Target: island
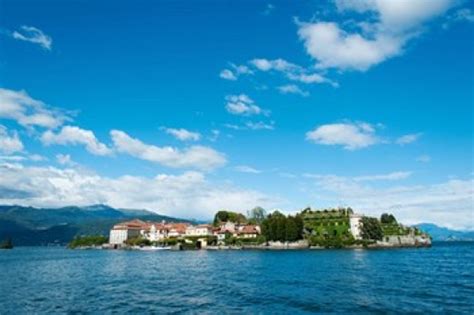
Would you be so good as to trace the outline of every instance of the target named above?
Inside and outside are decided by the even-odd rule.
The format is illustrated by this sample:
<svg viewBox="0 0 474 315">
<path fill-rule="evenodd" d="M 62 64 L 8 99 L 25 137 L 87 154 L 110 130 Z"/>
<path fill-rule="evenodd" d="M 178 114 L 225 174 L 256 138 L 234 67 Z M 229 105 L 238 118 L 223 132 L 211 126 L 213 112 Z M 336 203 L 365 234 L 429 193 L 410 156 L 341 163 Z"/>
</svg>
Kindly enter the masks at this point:
<svg viewBox="0 0 474 315">
<path fill-rule="evenodd" d="M 241 249 L 334 249 L 344 248 L 365 249 L 413 247 L 428 247 L 432 244 L 430 235 L 415 227 L 406 226 L 398 222 L 392 214 L 384 213 L 378 218 L 356 213 L 350 208 L 341 208 L 317 210 L 307 208 L 293 215 L 286 215 L 278 210 L 268 214 L 262 207 L 256 207 L 245 215 L 237 212 L 222 210 L 216 213 L 212 222 L 200 224 L 162 221 L 158 222 L 135 219 L 115 224 L 107 237 L 102 235 L 78 236 L 69 244 L 69 248 L 92 249 L 160 250 L 195 250 L 204 249 L 208 250 Z"/>
</svg>

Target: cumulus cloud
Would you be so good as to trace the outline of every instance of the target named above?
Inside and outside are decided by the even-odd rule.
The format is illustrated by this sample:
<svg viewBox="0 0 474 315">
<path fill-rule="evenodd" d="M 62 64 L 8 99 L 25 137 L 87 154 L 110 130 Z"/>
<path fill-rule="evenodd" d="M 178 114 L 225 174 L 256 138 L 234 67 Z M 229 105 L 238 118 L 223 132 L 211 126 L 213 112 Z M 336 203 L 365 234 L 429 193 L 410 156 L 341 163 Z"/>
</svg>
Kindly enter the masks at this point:
<svg viewBox="0 0 474 315">
<path fill-rule="evenodd" d="M 0 152 L 4 153 L 5 154 L 11 154 L 22 151 L 24 147 L 23 144 L 18 135 L 15 131 L 11 132 L 8 132 L 7 128 L 4 126 L 0 125 Z"/>
<path fill-rule="evenodd" d="M 57 154 L 56 157 L 57 162 L 61 165 L 68 166 L 76 166 L 77 164 L 78 163 L 74 162 L 69 154 Z"/>
<path fill-rule="evenodd" d="M 12 33 L 12 37 L 18 40 L 30 42 L 38 45 L 47 50 L 52 50 L 52 38 L 39 29 L 31 26 L 24 26 L 26 25 L 20 27 L 20 29 Z"/>
<path fill-rule="evenodd" d="M 473 212 L 474 180 L 465 180 L 455 179 L 435 184 L 425 185 L 397 185 L 388 187 L 372 184 L 352 178 L 334 175 L 314 175 L 310 176 L 314 181 L 314 185 L 311 189 L 311 194 L 321 202 L 331 206 L 336 204 L 349 206 L 364 214 L 378 216 L 383 212 L 394 213 L 404 224 L 415 224 L 425 222 L 430 222 L 450 228 L 465 229 L 474 229 Z"/>
<path fill-rule="evenodd" d="M 269 110 L 264 110 L 255 104 L 255 102 L 248 96 L 244 94 L 239 95 L 229 95 L 225 97 L 226 103 L 226 110 L 230 113 L 236 115 L 248 116 L 264 114 L 262 115 L 269 115 Z"/>
<path fill-rule="evenodd" d="M 131 137 L 123 131 L 113 129 L 110 133 L 115 149 L 119 152 L 127 154 L 143 160 L 161 164 L 165 166 L 176 168 L 191 168 L 203 170 L 211 170 L 225 165 L 227 161 L 223 154 L 211 148 L 203 146 L 192 146 L 184 150 L 180 150 L 169 146 L 161 147 L 144 143 L 137 139 Z"/>
<path fill-rule="evenodd" d="M 48 128 L 54 128 L 59 126 L 70 119 L 67 115 L 58 109 L 51 107 L 40 101 L 32 98 L 24 91 L 17 91 L 1 88 L 0 89 L 0 118 L 15 120 L 19 124 L 26 127 L 33 126 Z"/>
<path fill-rule="evenodd" d="M 367 0 L 363 1 L 343 0 L 336 0 L 336 5 L 340 12 L 352 11 L 363 14 L 364 22 L 359 24 L 361 31 L 354 30 L 346 31 L 337 23 L 322 21 L 307 23 L 299 23 L 298 35 L 304 43 L 307 53 L 317 61 L 317 68 L 335 68 L 345 70 L 355 70 L 364 71 L 388 59 L 401 54 L 404 48 L 408 42 L 422 32 L 424 23 L 444 13 L 454 4 L 455 0 L 437 0 L 433 1 L 427 0 L 414 1 L 408 0 Z M 367 14 L 371 16 L 370 22 L 366 22 Z"/>
<path fill-rule="evenodd" d="M 253 190 L 244 189 L 227 183 L 220 183 L 211 182 L 200 172 L 190 171 L 177 175 L 159 174 L 151 178 L 126 175 L 116 178 L 110 178 L 76 169 L 60 169 L 52 167 L 27 167 L 20 164 L 5 164 L 0 164 L 0 191 L 9 191 L 8 195 L 0 192 L 0 204 L 17 204 L 41 207 L 56 207 L 74 204 L 81 206 L 100 203 L 120 208 L 148 209 L 167 215 L 189 218 L 210 219 L 218 209 L 231 209 L 237 211 L 245 212 L 257 205 L 261 205 L 265 207 L 273 207 L 282 202 L 281 199 Z"/>
<path fill-rule="evenodd" d="M 396 143 L 400 145 L 404 145 L 409 144 L 415 142 L 420 138 L 422 134 L 421 133 L 418 133 L 414 134 L 410 134 L 404 135 L 396 139 Z"/>
<path fill-rule="evenodd" d="M 99 141 L 96 137 L 92 131 L 79 128 L 75 126 L 65 126 L 57 133 L 52 132 L 54 131 L 49 130 L 43 133 L 40 140 L 45 145 L 84 145 L 87 151 L 95 155 L 99 155 L 103 156 L 112 154 L 112 150 L 104 144 Z"/>
<path fill-rule="evenodd" d="M 313 130 L 306 133 L 306 139 L 317 144 L 328 145 L 338 145 L 342 146 L 347 150 L 355 150 L 365 148 L 381 142 L 381 140 L 375 135 L 375 127 L 370 124 L 362 122 L 353 123 L 349 122 L 338 123 L 322 125 L 317 127 Z"/>
<path fill-rule="evenodd" d="M 237 80 L 240 75 L 247 74 L 253 74 L 253 72 L 248 66 L 244 65 L 236 65 L 232 63 L 230 63 L 230 65 L 231 69 L 224 69 L 219 73 L 220 78 L 227 80 L 233 81 Z"/>
<path fill-rule="evenodd" d="M 285 94 L 296 94 L 305 97 L 309 96 L 309 92 L 303 90 L 298 86 L 293 84 L 289 84 L 287 85 L 280 86 L 276 89 L 278 89 L 280 93 Z"/>
<path fill-rule="evenodd" d="M 177 128 L 169 128 L 163 127 L 162 130 L 164 130 L 166 133 L 171 135 L 177 139 L 183 141 L 199 141 L 201 138 L 201 134 L 196 132 L 192 132 L 183 128 L 175 129 Z"/>
</svg>

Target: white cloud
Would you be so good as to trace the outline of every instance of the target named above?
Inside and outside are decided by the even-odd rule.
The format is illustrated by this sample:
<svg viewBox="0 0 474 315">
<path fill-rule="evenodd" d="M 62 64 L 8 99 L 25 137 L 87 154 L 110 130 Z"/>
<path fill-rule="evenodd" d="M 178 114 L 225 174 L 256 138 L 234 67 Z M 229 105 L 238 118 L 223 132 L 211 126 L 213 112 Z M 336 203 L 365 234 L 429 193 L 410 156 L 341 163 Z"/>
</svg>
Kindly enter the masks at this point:
<svg viewBox="0 0 474 315">
<path fill-rule="evenodd" d="M 416 158 L 416 161 L 423 163 L 427 163 L 431 161 L 431 157 L 428 155 L 421 155 Z"/>
<path fill-rule="evenodd" d="M 244 94 L 238 95 L 229 95 L 225 97 L 226 101 L 226 110 L 230 113 L 236 115 L 248 116 L 264 114 L 264 115 L 268 115 L 269 111 L 261 109 L 260 107 L 256 105 L 254 101 L 251 98 Z"/>
<path fill-rule="evenodd" d="M 464 22 L 473 23 L 474 21 L 474 14 L 473 10 L 466 8 L 462 8 L 457 10 L 453 13 L 446 17 L 446 21 L 443 25 L 444 28 L 448 28 L 453 24 L 457 22 Z"/>
<path fill-rule="evenodd" d="M 407 0 L 368 0 L 364 1 L 342 0 L 336 0 L 336 4 L 340 12 L 351 11 L 362 13 L 363 23 L 358 25 L 362 26 L 361 33 L 353 30 L 349 32 L 342 29 L 340 25 L 330 22 L 320 21 L 312 23 L 299 23 L 298 35 L 304 42 L 307 51 L 317 62 L 317 68 L 334 68 L 364 71 L 388 59 L 401 54 L 404 48 L 408 42 L 422 32 L 422 27 L 424 23 L 445 12 L 454 4 L 455 0 L 421 0 L 417 1 Z M 372 16 L 367 23 L 367 14 Z"/>
<path fill-rule="evenodd" d="M 221 71 L 219 75 L 222 79 L 234 81 L 238 79 L 237 78 L 235 74 L 230 70 L 229 69 L 225 69 Z"/>
<path fill-rule="evenodd" d="M 409 185 L 388 187 L 376 185 L 372 185 L 350 178 L 332 175 L 311 176 L 315 181 L 315 186 L 312 192 L 313 197 L 329 206 L 337 204 L 344 206 L 350 206 L 360 213 L 377 216 L 384 212 L 392 213 L 405 224 L 413 224 L 425 222 L 432 222 L 438 225 L 452 228 L 465 229 L 474 229 L 474 221 L 470 219 L 473 213 L 474 180 L 451 180 L 442 183 L 427 185 Z"/>
<path fill-rule="evenodd" d="M 258 174 L 262 173 L 262 171 L 246 165 L 238 165 L 240 166 L 236 166 L 234 169 L 239 172 L 244 173 L 254 174 Z"/>
<path fill-rule="evenodd" d="M 249 66 L 231 64 L 233 70 L 227 69 L 222 70 L 220 74 L 221 78 L 234 81 L 238 79 L 242 75 L 248 75 L 253 74 L 257 71 L 264 72 L 277 72 L 282 74 L 287 79 L 291 81 L 295 81 L 306 84 L 319 84 L 326 83 L 331 85 L 334 87 L 339 87 L 338 83 L 327 78 L 320 73 L 314 72 L 314 69 L 308 69 L 280 58 L 274 59 L 273 60 L 262 58 L 256 58 L 248 61 Z"/>
<path fill-rule="evenodd" d="M 259 70 L 264 72 L 273 70 L 283 72 L 288 72 L 292 71 L 301 70 L 299 66 L 280 58 L 278 59 L 270 60 L 262 58 L 257 58 L 252 60 L 251 59 L 250 63 Z"/>
<path fill-rule="evenodd" d="M 37 154 L 33 154 L 31 155 L 25 155 L 27 156 L 21 155 L 16 155 L 0 156 L 0 160 L 5 161 L 12 161 L 17 162 L 31 160 L 29 161 L 38 162 L 45 161 L 48 159 L 47 158 Z"/>
<path fill-rule="evenodd" d="M 339 86 L 337 83 L 325 77 L 321 74 L 313 72 L 301 66 L 289 62 L 285 60 L 280 58 L 272 60 L 267 59 L 263 58 L 257 58 L 248 62 L 252 65 L 258 70 L 265 72 L 276 71 L 281 73 L 285 75 L 287 79 L 292 81 L 296 81 L 307 84 L 316 84 L 327 83 L 335 87 Z"/>
<path fill-rule="evenodd" d="M 192 132 L 183 128 L 175 129 L 177 128 L 169 128 L 163 127 L 162 130 L 163 130 L 168 134 L 172 135 L 173 136 L 177 139 L 183 141 L 199 141 L 201 138 L 201 134 L 196 132 Z"/>
<path fill-rule="evenodd" d="M 241 125 L 231 124 L 224 124 L 223 126 L 230 129 L 237 130 L 274 130 L 274 121 L 271 121 L 268 123 L 261 121 L 254 122 L 252 121 L 248 121 Z"/>
<path fill-rule="evenodd" d="M 353 150 L 361 149 L 381 142 L 381 140 L 376 136 L 374 127 L 367 123 L 361 122 L 355 123 L 347 122 L 345 123 L 338 123 L 322 125 L 306 133 L 306 139 L 315 143 L 325 145 L 340 145 L 344 147 L 344 149 Z"/>
<path fill-rule="evenodd" d="M 370 181 L 384 181 L 382 180 L 389 181 L 394 181 L 399 180 L 406 179 L 411 176 L 412 172 L 406 171 L 397 171 L 399 172 L 394 172 L 386 174 L 369 175 L 354 177 L 355 182 Z"/>
<path fill-rule="evenodd" d="M 31 126 L 35 126 L 47 128 L 54 128 L 59 126 L 71 119 L 58 109 L 53 108 L 38 100 L 32 98 L 24 91 L 16 91 L 0 88 L 0 118 L 11 119 L 16 121 L 21 125 L 26 127 Z"/>
<path fill-rule="evenodd" d="M 399 37 L 380 36 L 373 39 L 367 39 L 359 34 L 349 34 L 340 29 L 336 23 L 322 22 L 316 23 L 302 23 L 298 32 L 300 38 L 304 41 L 307 52 L 318 61 L 317 67 L 322 68 L 328 68 L 351 69 L 364 71 L 372 66 L 381 62 L 400 53 L 403 42 Z"/>
<path fill-rule="evenodd" d="M 117 130 L 112 130 L 110 134 L 115 147 L 118 152 L 125 153 L 140 159 L 161 164 L 169 167 L 178 168 L 191 168 L 205 170 L 211 170 L 222 166 L 226 164 L 226 159 L 223 154 L 211 148 L 203 146 L 192 146 L 182 151 L 168 146 L 162 147 L 146 144 L 137 139 L 131 137 L 123 131 Z"/>
<path fill-rule="evenodd" d="M 303 90 L 299 87 L 296 85 L 292 84 L 288 84 L 288 85 L 279 86 L 277 89 L 283 94 L 296 94 L 305 97 L 309 96 L 309 92 Z"/>
<path fill-rule="evenodd" d="M 236 65 L 232 63 L 230 63 L 230 65 L 232 69 L 224 69 L 219 73 L 220 78 L 227 80 L 233 81 L 237 80 L 240 75 L 244 74 L 248 75 L 249 74 L 253 74 L 253 72 L 248 66 L 244 65 Z"/>
<path fill-rule="evenodd" d="M 252 130 L 274 130 L 274 123 L 272 120 L 270 123 L 266 123 L 262 121 L 254 122 L 250 121 L 245 123 L 246 128 Z"/>
<path fill-rule="evenodd" d="M 400 145 L 404 145 L 409 144 L 415 142 L 420 138 L 422 134 L 421 133 L 417 133 L 415 134 L 410 134 L 404 135 L 400 137 L 396 140 L 396 143 Z"/>
<path fill-rule="evenodd" d="M 27 167 L 20 164 L 0 164 L 0 204 L 17 204 L 41 207 L 56 207 L 70 205 L 77 205 L 82 206 L 101 203 L 120 208 L 145 209 L 153 210 L 166 215 L 189 218 L 210 219 L 219 209 L 230 209 L 244 213 L 255 206 L 273 207 L 282 202 L 279 198 L 273 197 L 257 191 L 241 188 L 228 183 L 211 182 L 201 173 L 192 171 L 177 175 L 159 174 L 151 178 L 126 175 L 116 178 L 110 178 L 76 169 L 60 169 L 52 167 Z"/>
<path fill-rule="evenodd" d="M 69 154 L 57 154 L 56 157 L 57 162 L 61 165 L 68 166 L 76 166 L 77 164 L 78 163 L 74 162 Z"/>
<path fill-rule="evenodd" d="M 0 126 L 0 152 L 1 152 L 5 154 L 11 154 L 22 151 L 24 147 L 23 144 L 18 135 L 15 131 L 9 133 L 6 127 L 1 125 Z"/>
<path fill-rule="evenodd" d="M 43 48 L 47 50 L 51 50 L 52 46 L 52 38 L 44 33 L 39 29 L 31 26 L 27 26 L 23 25 L 25 26 L 21 26 L 19 30 L 12 33 L 12 37 L 16 39 L 29 42 L 40 45 Z"/>
<path fill-rule="evenodd" d="M 112 154 L 112 150 L 104 144 L 99 141 L 95 136 L 93 132 L 89 130 L 85 130 L 75 126 L 65 126 L 57 133 L 52 132 L 54 131 L 49 130 L 43 133 L 40 140 L 45 145 L 83 145 L 86 147 L 87 151 L 95 155 L 99 155 L 103 156 Z"/>
</svg>

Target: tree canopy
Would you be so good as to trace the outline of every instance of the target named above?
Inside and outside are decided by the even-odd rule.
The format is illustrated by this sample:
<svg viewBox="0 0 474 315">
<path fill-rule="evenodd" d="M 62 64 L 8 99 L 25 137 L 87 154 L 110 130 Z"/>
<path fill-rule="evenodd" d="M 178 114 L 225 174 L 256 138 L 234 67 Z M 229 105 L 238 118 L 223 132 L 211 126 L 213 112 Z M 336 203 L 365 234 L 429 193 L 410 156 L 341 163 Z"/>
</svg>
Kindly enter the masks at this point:
<svg viewBox="0 0 474 315">
<path fill-rule="evenodd" d="M 260 225 L 266 217 L 266 210 L 261 207 L 258 206 L 248 211 L 248 218 L 251 223 Z"/>
<path fill-rule="evenodd" d="M 362 220 L 361 234 L 363 239 L 372 240 L 382 240 L 383 236 L 383 232 L 382 227 L 380 222 L 377 218 L 367 217 L 363 217 Z"/>
<path fill-rule="evenodd" d="M 235 212 L 225 210 L 221 210 L 216 213 L 214 219 L 214 225 L 217 225 L 222 222 L 247 223 L 247 219 L 243 214 Z"/>
<path fill-rule="evenodd" d="M 303 238 L 303 221 L 300 215 L 292 216 L 286 216 L 279 212 L 275 211 L 262 221 L 262 233 L 268 241 L 274 241 L 291 242 L 299 240 Z"/>
<path fill-rule="evenodd" d="M 384 213 L 381 216 L 381 220 L 380 218 L 381 223 L 386 224 L 398 223 L 395 217 L 392 214 Z"/>
</svg>

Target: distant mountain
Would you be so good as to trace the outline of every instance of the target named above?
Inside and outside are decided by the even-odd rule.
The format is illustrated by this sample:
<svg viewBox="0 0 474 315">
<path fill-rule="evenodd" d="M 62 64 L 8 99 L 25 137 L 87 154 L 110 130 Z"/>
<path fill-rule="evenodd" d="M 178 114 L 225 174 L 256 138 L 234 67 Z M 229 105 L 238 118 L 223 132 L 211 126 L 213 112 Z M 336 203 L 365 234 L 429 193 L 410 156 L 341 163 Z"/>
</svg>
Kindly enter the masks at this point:
<svg viewBox="0 0 474 315">
<path fill-rule="evenodd" d="M 437 226 L 437 225 L 429 223 L 421 223 L 423 224 L 414 225 L 421 230 L 430 234 L 434 241 L 474 241 L 474 231 L 459 231 Z"/>
<path fill-rule="evenodd" d="M 9 237 L 11 237 L 15 246 L 20 245 L 31 245 L 66 244 L 77 235 L 99 234 L 108 235 L 109 231 L 113 225 L 120 222 L 136 218 L 147 221 L 190 222 L 192 221 L 188 220 L 166 216 L 145 210 L 121 209 L 117 209 L 104 205 L 91 205 L 93 206 L 81 207 L 73 206 L 53 209 L 49 208 L 40 208 L 17 206 L 0 206 L 0 241 Z"/>
</svg>

